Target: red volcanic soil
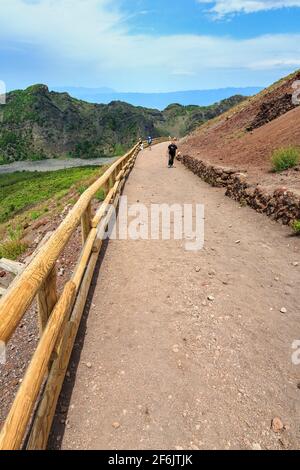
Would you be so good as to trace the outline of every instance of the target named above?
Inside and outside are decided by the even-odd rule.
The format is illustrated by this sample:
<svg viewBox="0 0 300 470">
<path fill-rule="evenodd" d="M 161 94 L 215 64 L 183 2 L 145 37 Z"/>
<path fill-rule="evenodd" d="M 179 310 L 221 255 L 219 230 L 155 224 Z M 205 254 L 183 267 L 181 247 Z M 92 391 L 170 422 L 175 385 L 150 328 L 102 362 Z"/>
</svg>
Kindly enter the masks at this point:
<svg viewBox="0 0 300 470">
<path fill-rule="evenodd" d="M 230 167 L 247 173 L 249 178 L 267 186 L 274 186 L 283 185 L 300 192 L 300 167 L 276 174 L 271 172 L 271 157 L 274 150 L 291 145 L 300 147 L 300 106 L 293 105 L 292 96 L 294 90 L 291 86 L 296 80 L 300 80 L 300 70 L 298 72 L 277 83 L 268 89 L 234 108 L 215 120 L 208 122 L 182 141 L 181 152 L 216 165 Z"/>
</svg>

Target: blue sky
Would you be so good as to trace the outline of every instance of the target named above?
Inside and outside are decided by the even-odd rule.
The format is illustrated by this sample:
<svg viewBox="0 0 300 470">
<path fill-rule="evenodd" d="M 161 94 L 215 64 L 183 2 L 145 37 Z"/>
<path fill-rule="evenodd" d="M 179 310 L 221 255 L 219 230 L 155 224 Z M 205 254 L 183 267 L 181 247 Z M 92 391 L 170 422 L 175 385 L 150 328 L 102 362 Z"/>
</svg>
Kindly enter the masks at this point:
<svg viewBox="0 0 300 470">
<path fill-rule="evenodd" d="M 232 86 L 265 86 L 300 67 L 300 0 L 69 0 L 0 0 L 0 80 L 5 81 L 8 89 L 22 88 L 34 83 L 45 83 L 51 86 L 111 87 L 118 91 L 133 91 L 146 92 L 217 88 Z"/>
</svg>

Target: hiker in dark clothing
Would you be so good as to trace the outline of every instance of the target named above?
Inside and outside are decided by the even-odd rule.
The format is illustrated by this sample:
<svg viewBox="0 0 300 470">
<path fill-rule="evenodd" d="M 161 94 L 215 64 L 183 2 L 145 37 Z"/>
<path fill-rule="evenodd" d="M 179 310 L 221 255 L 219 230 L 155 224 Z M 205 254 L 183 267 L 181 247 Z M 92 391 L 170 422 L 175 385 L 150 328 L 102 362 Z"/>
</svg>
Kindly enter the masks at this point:
<svg viewBox="0 0 300 470">
<path fill-rule="evenodd" d="M 152 150 L 152 144 L 153 140 L 151 136 L 148 136 L 147 141 L 148 142 L 148 146 L 149 150 Z"/>
<path fill-rule="evenodd" d="M 174 164 L 174 160 L 176 156 L 176 153 L 178 148 L 175 143 L 175 140 L 173 140 L 171 144 L 168 146 L 169 158 L 168 167 L 171 168 L 172 168 Z"/>
</svg>

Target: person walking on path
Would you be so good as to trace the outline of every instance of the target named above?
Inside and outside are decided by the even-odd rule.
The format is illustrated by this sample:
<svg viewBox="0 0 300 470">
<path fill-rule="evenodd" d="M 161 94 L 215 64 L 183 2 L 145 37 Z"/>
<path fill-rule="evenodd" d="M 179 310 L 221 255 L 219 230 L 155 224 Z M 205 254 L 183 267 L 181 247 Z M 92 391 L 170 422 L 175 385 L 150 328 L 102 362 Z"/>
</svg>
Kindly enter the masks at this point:
<svg viewBox="0 0 300 470">
<path fill-rule="evenodd" d="M 152 142 L 153 141 L 151 136 L 148 136 L 147 143 L 148 141 L 149 150 L 151 150 Z"/>
<path fill-rule="evenodd" d="M 175 140 L 174 138 L 172 142 L 168 147 L 169 158 L 168 167 L 171 168 L 172 168 L 174 164 L 174 160 L 176 156 L 176 153 L 178 148 L 175 142 Z"/>
</svg>

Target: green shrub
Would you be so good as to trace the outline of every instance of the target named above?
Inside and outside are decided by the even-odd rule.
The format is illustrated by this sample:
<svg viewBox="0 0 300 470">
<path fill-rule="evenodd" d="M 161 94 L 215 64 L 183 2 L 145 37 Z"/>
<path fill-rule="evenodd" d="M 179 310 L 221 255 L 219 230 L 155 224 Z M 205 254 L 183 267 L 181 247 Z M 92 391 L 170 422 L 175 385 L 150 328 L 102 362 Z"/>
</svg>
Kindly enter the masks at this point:
<svg viewBox="0 0 300 470">
<path fill-rule="evenodd" d="M 30 213 L 30 216 L 31 220 L 37 220 L 43 213 L 43 211 L 39 210 L 38 211 L 34 211 Z"/>
<path fill-rule="evenodd" d="M 80 185 L 77 189 L 77 191 L 80 196 L 87 190 L 88 186 L 89 185 Z"/>
<path fill-rule="evenodd" d="M 95 198 L 100 202 L 104 201 L 105 197 L 105 193 L 104 189 L 101 188 L 97 193 L 96 192 Z"/>
<path fill-rule="evenodd" d="M 120 144 L 116 144 L 114 148 L 114 155 L 117 156 L 121 156 L 125 154 L 125 148 L 124 146 Z"/>
<path fill-rule="evenodd" d="M 30 153 L 28 157 L 29 160 L 32 161 L 39 161 L 47 159 L 47 157 L 43 151 L 42 150 L 36 153 Z"/>
<path fill-rule="evenodd" d="M 4 257 L 8 259 L 15 260 L 26 250 L 27 246 L 24 242 L 21 241 L 21 235 L 22 233 L 20 229 L 15 229 L 9 228 L 8 235 L 7 239 L 0 243 L 0 258 Z"/>
<path fill-rule="evenodd" d="M 295 166 L 299 163 L 300 159 L 300 149 L 295 147 L 289 146 L 291 147 L 281 148 L 275 151 L 272 156 L 272 160 L 273 170 L 276 172 L 284 171 Z"/>
<path fill-rule="evenodd" d="M 0 258 L 5 258 L 13 260 L 15 260 L 26 250 L 27 246 L 19 240 L 7 240 L 7 241 L 0 243 Z"/>
<path fill-rule="evenodd" d="M 296 220 L 292 222 L 292 228 L 296 234 L 300 234 L 300 220 Z"/>
</svg>

